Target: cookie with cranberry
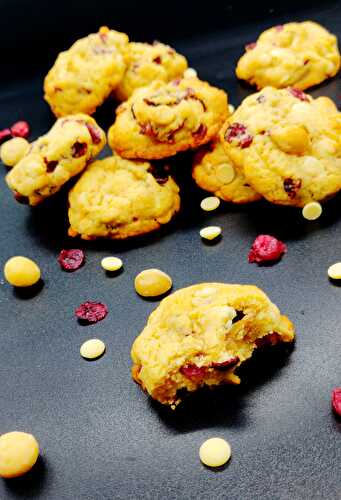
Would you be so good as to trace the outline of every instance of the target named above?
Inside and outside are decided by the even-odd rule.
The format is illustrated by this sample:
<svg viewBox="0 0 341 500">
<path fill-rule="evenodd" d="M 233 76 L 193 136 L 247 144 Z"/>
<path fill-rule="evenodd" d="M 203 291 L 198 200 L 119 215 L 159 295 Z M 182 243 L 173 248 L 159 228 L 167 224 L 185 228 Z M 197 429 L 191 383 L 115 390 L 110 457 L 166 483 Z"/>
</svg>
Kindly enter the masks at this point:
<svg viewBox="0 0 341 500">
<path fill-rule="evenodd" d="M 167 167 L 141 162 L 126 160 L 116 155 L 105 159 L 96 161 L 89 165 L 71 191 L 69 195 L 69 206 L 70 236 L 79 236 L 83 239 L 88 240 L 99 238 L 123 239 L 148 233 L 159 228 L 164 224 L 168 223 L 179 210 L 180 206 L 179 188 L 169 174 Z"/>
<path fill-rule="evenodd" d="M 219 139 L 215 139 L 210 143 L 201 147 L 194 156 L 192 175 L 195 181 L 199 187 L 214 194 L 218 197 L 227 202 L 240 203 L 247 203 L 259 200 L 261 197 L 248 183 L 244 175 L 242 168 L 232 162 L 225 152 L 223 145 Z"/>
<path fill-rule="evenodd" d="M 195 78 L 184 78 L 167 83 L 156 81 L 148 86 L 136 90 L 130 98 L 119 106 L 116 112 L 116 120 L 109 130 L 108 141 L 111 148 L 123 157 L 145 159 L 159 159 L 175 155 L 178 151 L 184 151 L 206 143 L 217 134 L 228 114 L 227 96 L 225 92 Z"/>
<path fill-rule="evenodd" d="M 180 402 L 183 391 L 193 392 L 205 385 L 212 386 L 223 384 L 240 384 L 240 378 L 235 372 L 240 365 L 252 356 L 253 352 L 261 345 L 282 342 L 292 342 L 294 338 L 294 326 L 287 317 L 282 316 L 277 306 L 272 303 L 265 293 L 255 286 L 217 283 L 202 283 L 179 290 L 163 300 L 150 316 L 144 329 L 133 343 L 131 354 L 133 362 L 132 375 L 135 381 L 153 398 L 164 404 L 174 407 Z"/>
<path fill-rule="evenodd" d="M 322 201 L 336 194 L 341 188 L 341 144 L 340 140 L 341 124 L 341 116 L 329 98 L 315 99 L 295 88 L 279 89 L 268 87 L 258 93 L 247 97 L 233 115 L 222 128 L 221 137 L 226 152 L 236 164 L 243 168 L 246 179 L 257 192 L 273 203 L 301 207 L 312 201 Z"/>
<path fill-rule="evenodd" d="M 6 181 L 18 201 L 32 205 L 36 205 L 59 190 L 68 180 L 82 171 L 86 166 L 103 148 L 106 142 L 105 134 L 92 117 L 82 114 L 78 114 L 58 119 L 49 132 L 32 143 L 27 153 L 6 176 Z"/>
<path fill-rule="evenodd" d="M 92 114 L 118 85 L 122 79 L 127 66 L 128 58 L 128 35 L 121 33 L 102 26 L 98 33 L 89 35 L 75 42 L 70 49 L 59 54 L 53 66 L 48 73 L 44 83 L 45 99 L 49 104 L 54 114 L 58 117 L 80 112 L 88 114 Z"/>
<path fill-rule="evenodd" d="M 131 42 L 128 47 L 129 49 L 129 63 L 123 78 L 115 90 L 115 96 L 122 101 L 128 99 L 137 88 L 146 86 L 156 80 L 167 82 L 182 76 L 188 65 L 185 57 L 177 53 L 174 49 L 167 45 L 155 41 L 153 44 Z"/>
<path fill-rule="evenodd" d="M 299 23 L 289 23 L 271 28 L 262 33 L 256 42 L 246 45 L 246 51 L 237 64 L 236 73 L 237 77 L 247 81 L 259 89 L 269 86 L 280 88 L 291 86 L 304 90 L 325 80 L 336 75 L 340 67 L 340 54 L 338 48 L 336 36 L 328 32 L 325 28 L 314 22 L 307 21 Z"/>
</svg>

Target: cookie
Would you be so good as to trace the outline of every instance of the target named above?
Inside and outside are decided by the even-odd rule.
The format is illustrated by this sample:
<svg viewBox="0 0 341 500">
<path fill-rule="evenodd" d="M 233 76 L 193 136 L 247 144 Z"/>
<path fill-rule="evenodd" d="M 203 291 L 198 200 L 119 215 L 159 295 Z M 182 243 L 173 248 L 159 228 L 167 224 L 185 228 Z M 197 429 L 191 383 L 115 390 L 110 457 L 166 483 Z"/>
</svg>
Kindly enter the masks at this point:
<svg viewBox="0 0 341 500">
<path fill-rule="evenodd" d="M 246 52 L 238 62 L 236 70 L 237 77 L 246 81 L 260 89 L 267 86 L 272 86 L 278 88 L 293 86 L 302 90 L 306 89 L 336 75 L 340 67 L 340 55 L 337 43 L 337 38 L 315 22 L 307 21 L 299 23 L 289 23 L 277 26 L 267 30 L 260 35 L 257 42 L 246 45 Z"/>
<path fill-rule="evenodd" d="M 223 145 L 219 139 L 216 139 L 210 143 L 201 147 L 197 152 L 194 157 L 192 173 L 193 178 L 199 187 L 214 194 L 225 201 L 236 203 L 247 203 L 259 200 L 261 197 L 246 181 L 242 168 L 233 163 L 226 153 L 224 149 Z"/>
<path fill-rule="evenodd" d="M 182 76 L 188 65 L 185 57 L 179 54 L 172 48 L 159 42 L 154 42 L 153 44 L 133 42 L 129 44 L 129 64 L 122 80 L 119 84 L 115 91 L 115 95 L 120 102 L 128 99 L 137 88 L 147 86 L 155 80 L 167 82 Z"/>
<path fill-rule="evenodd" d="M 128 35 L 121 33 L 102 26 L 98 33 L 89 35 L 75 42 L 70 49 L 59 54 L 53 66 L 48 73 L 44 83 L 45 99 L 49 104 L 54 114 L 58 117 L 80 112 L 88 114 L 92 114 L 104 101 L 122 80 L 128 62 Z"/>
<path fill-rule="evenodd" d="M 179 189 L 175 182 L 168 174 L 166 168 L 157 167 L 145 162 L 135 162 L 123 159 L 118 156 L 113 156 L 95 162 L 89 165 L 69 194 L 69 206 L 70 236 L 79 236 L 83 239 L 89 240 L 101 237 L 116 239 L 122 239 L 151 232 L 170 221 L 173 216 L 179 211 L 180 205 Z"/>
<path fill-rule="evenodd" d="M 254 189 L 268 200 L 277 204 L 301 207 L 312 201 L 322 201 L 336 194 L 341 188 L 341 144 L 340 137 L 341 117 L 331 100 L 325 97 L 316 100 L 296 88 L 278 89 L 267 87 L 260 92 L 247 97 L 223 127 L 220 136 L 226 152 L 239 167 L 244 169 L 246 179 Z"/>
<path fill-rule="evenodd" d="M 177 152 L 187 150 L 208 142 L 211 138 L 215 136 L 228 115 L 227 97 L 224 91 L 218 89 L 196 78 L 185 78 L 167 83 L 158 81 L 154 82 L 150 85 L 136 90 L 129 100 L 123 103 L 118 107 L 116 120 L 109 130 L 108 141 L 111 148 L 124 158 L 159 159 L 175 155 Z"/>
<path fill-rule="evenodd" d="M 131 354 L 133 362 L 132 376 L 151 397 L 164 404 L 175 406 L 180 402 L 183 389 L 192 392 L 205 385 L 213 386 L 225 383 L 239 384 L 240 380 L 235 371 L 243 362 L 251 357 L 253 352 L 259 345 L 294 341 L 294 326 L 278 309 L 260 289 L 255 286 L 217 283 L 202 283 L 182 289 L 165 298 L 149 317 L 146 327 L 133 343 Z"/>
<path fill-rule="evenodd" d="M 103 148 L 106 141 L 104 132 L 97 124 L 95 120 L 89 116 L 81 114 L 77 114 L 58 119 L 49 132 L 32 143 L 27 153 L 13 168 L 6 176 L 6 181 L 18 201 L 32 205 L 36 205 L 59 190 L 69 179 L 83 170 L 86 166 Z"/>
</svg>

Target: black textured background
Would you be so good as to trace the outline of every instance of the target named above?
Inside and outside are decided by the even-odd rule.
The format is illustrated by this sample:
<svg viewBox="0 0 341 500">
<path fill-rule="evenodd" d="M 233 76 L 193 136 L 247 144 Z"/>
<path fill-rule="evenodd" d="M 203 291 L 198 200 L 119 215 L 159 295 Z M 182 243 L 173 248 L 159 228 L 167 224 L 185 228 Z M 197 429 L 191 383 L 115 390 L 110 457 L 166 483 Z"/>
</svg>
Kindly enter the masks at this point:
<svg viewBox="0 0 341 500">
<path fill-rule="evenodd" d="M 66 239 L 66 190 L 35 209 L 16 204 L 2 181 L 0 188 L 0 266 L 14 253 L 33 257 L 42 268 L 44 287 L 31 293 L 18 293 L 2 280 L 0 286 L 0 434 L 13 430 L 31 431 L 41 443 L 41 458 L 31 473 L 21 479 L 0 482 L 0 499 L 96 500 L 101 499 L 197 499 L 265 500 L 341 499 L 341 424 L 330 411 L 330 391 L 341 382 L 341 289 L 327 280 L 326 267 L 341 259 L 341 196 L 326 204 L 322 218 L 315 222 L 304 221 L 299 211 L 259 203 L 243 208 L 225 204 L 215 213 L 205 214 L 197 207 L 204 193 L 188 187 L 189 169 L 188 155 L 184 155 L 178 166 L 179 178 L 183 185 L 183 211 L 176 221 L 160 233 L 129 242 L 104 242 L 81 243 Z M 151 40 L 157 37 L 181 50 L 203 78 L 226 89 L 234 105 L 253 90 L 236 82 L 233 69 L 245 43 L 250 42 L 266 27 L 290 20 L 314 19 L 341 36 L 340 2 L 296 2 L 243 4 L 212 1 L 208 5 L 197 2 L 103 2 L 77 1 L 41 2 L 2 0 L 0 22 L 0 129 L 19 119 L 27 119 L 32 127 L 32 139 L 47 131 L 54 119 L 42 99 L 42 78 L 60 48 L 104 23 L 128 32 L 132 39 Z M 293 351 L 265 353 L 246 367 L 242 385 L 203 392 L 187 400 L 175 413 L 150 401 L 130 379 L 130 346 L 156 304 L 135 296 L 133 277 L 146 267 L 157 267 L 172 275 L 175 289 L 206 280 L 260 285 L 297 326 L 297 341 Z M 268 232 L 285 240 L 289 252 L 276 266 L 260 268 L 247 262 L 247 253 L 255 235 Z M 232 460 L 223 471 L 212 471 L 199 464 L 198 449 L 203 440 L 217 435 L 225 438 L 232 444 Z M 106 319 L 94 326 L 80 326 L 72 314 L 76 306 L 86 299 L 104 301 L 111 311 Z M 55 260 L 60 248 L 80 245 L 87 253 L 87 264 L 75 274 L 63 273 Z M 93 336 L 105 340 L 108 352 L 99 360 L 90 364 L 79 357 L 80 343 Z M 117 277 L 107 277 L 99 266 L 101 257 L 112 254 L 122 257 L 125 270 Z M 223 226 L 223 238 L 215 246 L 201 243 L 198 229 L 211 223 Z M 338 77 L 313 90 L 312 95 L 329 95 L 341 104 L 341 81 Z M 113 120 L 112 103 L 108 103 L 96 114 L 101 125 L 107 127 Z"/>
</svg>

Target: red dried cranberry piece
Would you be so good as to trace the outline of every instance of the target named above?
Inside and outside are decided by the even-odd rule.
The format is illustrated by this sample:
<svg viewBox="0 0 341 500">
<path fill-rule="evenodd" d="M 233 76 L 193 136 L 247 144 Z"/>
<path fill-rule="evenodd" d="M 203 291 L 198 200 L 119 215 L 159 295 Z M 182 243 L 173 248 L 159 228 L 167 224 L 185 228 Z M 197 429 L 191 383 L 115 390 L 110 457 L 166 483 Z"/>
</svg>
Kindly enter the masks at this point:
<svg viewBox="0 0 341 500">
<path fill-rule="evenodd" d="M 71 154 L 72 152 L 72 157 L 77 158 L 81 157 L 85 155 L 87 151 L 87 145 L 88 144 L 84 143 L 77 142 L 73 144 Z"/>
<path fill-rule="evenodd" d="M 309 100 L 308 96 L 301 90 L 293 87 L 288 89 L 292 96 L 302 101 L 309 102 Z"/>
<path fill-rule="evenodd" d="M 0 144 L 5 141 L 11 138 L 12 137 L 12 133 L 10 129 L 7 128 L 0 131 Z"/>
<path fill-rule="evenodd" d="M 108 309 L 106 305 L 102 303 L 96 302 L 86 301 L 78 307 L 75 311 L 77 318 L 82 321 L 88 323 L 95 323 L 105 318 L 108 313 Z"/>
<path fill-rule="evenodd" d="M 216 362 L 212 362 L 211 365 L 214 368 L 222 371 L 230 369 L 238 363 L 240 359 L 238 356 L 235 356 L 225 361 L 220 363 Z"/>
<path fill-rule="evenodd" d="M 245 45 L 245 50 L 248 51 L 253 50 L 257 45 L 256 41 Z"/>
<path fill-rule="evenodd" d="M 21 193 L 15 192 L 14 193 L 14 197 L 17 202 L 23 204 L 28 204 L 29 202 L 29 198 L 26 196 L 19 194 Z"/>
<path fill-rule="evenodd" d="M 256 342 L 257 347 L 266 347 L 271 345 L 272 346 L 276 345 L 281 339 L 280 335 L 276 332 L 272 332 L 259 339 L 256 339 L 255 344 Z"/>
<path fill-rule="evenodd" d="M 148 122 L 144 124 L 140 124 L 140 133 L 145 135 L 149 137 L 155 138 L 156 134 L 151 124 L 151 123 Z"/>
<path fill-rule="evenodd" d="M 180 372 L 186 377 L 194 381 L 198 381 L 204 377 L 206 373 L 207 369 L 208 368 L 204 366 L 202 367 L 198 367 L 197 365 L 193 364 L 187 364 L 180 368 Z"/>
<path fill-rule="evenodd" d="M 285 178 L 283 182 L 283 186 L 285 191 L 288 195 L 289 198 L 292 199 L 296 196 L 297 192 L 300 188 L 303 182 L 299 179 Z"/>
<path fill-rule="evenodd" d="M 11 132 L 14 137 L 19 137 L 26 138 L 28 137 L 30 133 L 30 129 L 29 124 L 25 121 L 19 121 L 17 122 L 11 126 Z"/>
<path fill-rule="evenodd" d="M 284 28 L 284 26 L 282 25 L 277 25 L 276 27 L 275 25 L 275 29 L 277 32 L 281 32 Z"/>
<path fill-rule="evenodd" d="M 161 58 L 160 56 L 156 56 L 153 60 L 153 62 L 157 64 L 161 64 L 162 62 Z"/>
<path fill-rule="evenodd" d="M 93 125 L 88 123 L 86 123 L 86 126 L 89 132 L 91 137 L 94 144 L 99 144 L 101 141 L 101 133 L 99 129 Z"/>
<path fill-rule="evenodd" d="M 62 269 L 69 271 L 74 271 L 80 268 L 83 264 L 85 260 L 85 255 L 83 251 L 79 249 L 69 249 L 65 250 L 61 250 L 61 251 L 58 257 L 58 261 Z"/>
<path fill-rule="evenodd" d="M 46 159 L 48 158 L 44 158 L 44 161 L 46 165 L 46 171 L 49 173 L 53 172 L 57 166 L 58 165 L 58 161 L 56 160 L 52 160 L 50 161 Z"/>
<path fill-rule="evenodd" d="M 334 388 L 332 392 L 332 407 L 334 411 L 337 415 L 341 416 L 341 387 L 337 387 L 339 388 Z"/>
<path fill-rule="evenodd" d="M 251 263 L 255 262 L 258 263 L 276 261 L 280 259 L 283 254 L 287 252 L 287 247 L 284 243 L 272 236 L 268 235 L 259 235 L 255 240 L 252 246 L 248 256 L 248 261 Z"/>
<path fill-rule="evenodd" d="M 242 148 L 246 148 L 250 146 L 253 140 L 253 136 L 248 133 L 246 126 L 240 123 L 232 123 L 226 131 L 225 136 L 225 140 L 231 144 L 236 138 L 238 141 L 238 145 Z"/>
<path fill-rule="evenodd" d="M 199 128 L 194 132 L 193 131 L 193 136 L 198 139 L 200 140 L 204 138 L 207 132 L 207 126 L 204 124 L 200 124 Z"/>
</svg>

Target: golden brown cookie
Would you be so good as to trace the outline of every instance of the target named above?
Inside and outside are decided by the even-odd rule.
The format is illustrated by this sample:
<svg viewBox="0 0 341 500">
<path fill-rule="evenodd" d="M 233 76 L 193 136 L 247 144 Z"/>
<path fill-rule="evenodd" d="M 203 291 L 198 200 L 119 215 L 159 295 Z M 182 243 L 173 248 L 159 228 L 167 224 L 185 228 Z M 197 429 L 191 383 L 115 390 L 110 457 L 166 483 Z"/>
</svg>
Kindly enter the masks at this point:
<svg viewBox="0 0 341 500">
<path fill-rule="evenodd" d="M 241 168 L 232 162 L 225 152 L 223 145 L 219 139 L 216 139 L 210 143 L 201 147 L 195 155 L 193 165 L 192 176 L 199 187 L 213 193 L 218 197 L 228 202 L 238 203 L 247 203 L 259 200 L 261 197 L 248 183 Z"/>
<path fill-rule="evenodd" d="M 217 283 L 203 283 L 179 290 L 163 300 L 150 316 L 146 326 L 140 335 L 134 341 L 131 352 L 133 363 L 132 373 L 133 377 L 151 397 L 164 404 L 175 406 L 181 401 L 180 391 L 185 390 L 192 392 L 205 385 L 213 386 L 225 383 L 239 384 L 240 380 L 235 371 L 243 362 L 251 357 L 254 350 L 260 345 L 294 341 L 294 326 L 278 309 L 260 289 L 255 286 Z"/>
<path fill-rule="evenodd" d="M 75 42 L 69 50 L 60 53 L 45 79 L 44 85 L 45 99 L 49 104 L 54 114 L 58 117 L 80 112 L 91 114 L 100 106 L 122 79 L 127 65 L 128 57 L 128 35 L 103 27 L 97 32 Z"/>
<path fill-rule="evenodd" d="M 268 86 L 260 92 L 247 97 L 222 128 L 221 137 L 226 152 L 236 164 L 242 168 L 247 180 L 256 191 L 273 203 L 301 207 L 312 201 L 322 201 L 337 193 L 341 188 L 341 146 L 340 137 L 341 117 L 330 99 L 324 97 L 315 100 L 298 89 L 291 88 L 279 90 Z"/>
<path fill-rule="evenodd" d="M 137 88 L 146 86 L 156 80 L 167 82 L 182 76 L 187 67 L 187 62 L 184 56 L 180 55 L 172 48 L 159 42 L 154 42 L 153 44 L 133 42 L 129 44 L 129 64 L 122 80 L 117 87 L 115 91 L 116 98 L 121 101 L 128 99 Z"/>
<path fill-rule="evenodd" d="M 27 202 L 31 205 L 35 205 L 57 192 L 71 178 L 83 170 L 86 166 L 103 148 L 106 141 L 105 134 L 92 117 L 82 114 L 78 114 L 58 119 L 49 132 L 31 144 L 30 148 L 26 154 L 13 168 L 6 176 L 6 181 L 9 187 L 14 193 L 17 200 L 21 202 Z"/>
<path fill-rule="evenodd" d="M 167 168 L 156 167 L 147 162 L 135 162 L 123 159 L 116 155 L 95 162 L 89 165 L 69 194 L 69 219 L 70 223 L 69 236 L 79 236 L 88 240 L 102 237 L 116 239 L 122 239 L 147 233 L 156 230 L 162 225 L 168 223 L 179 210 L 180 206 L 179 188 L 167 172 Z"/>
<path fill-rule="evenodd" d="M 227 97 L 224 91 L 218 89 L 196 78 L 186 78 L 168 83 L 157 81 L 146 87 L 136 90 L 129 100 L 123 103 L 118 107 L 116 121 L 109 130 L 108 139 L 110 147 L 120 155 L 127 158 L 152 159 L 159 159 L 175 155 L 177 152 L 197 147 L 207 142 L 216 135 L 222 124 L 228 115 Z"/>
<path fill-rule="evenodd" d="M 340 55 L 337 44 L 337 38 L 317 23 L 310 21 L 298 23 L 289 23 L 277 26 L 267 30 L 260 35 L 257 42 L 246 45 L 246 52 L 240 59 L 237 65 L 236 72 L 237 77 L 247 81 L 259 89 L 269 86 L 280 88 L 291 86 L 304 90 L 325 80 L 335 75 L 340 67 Z"/>
</svg>

